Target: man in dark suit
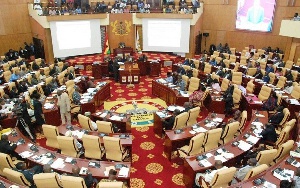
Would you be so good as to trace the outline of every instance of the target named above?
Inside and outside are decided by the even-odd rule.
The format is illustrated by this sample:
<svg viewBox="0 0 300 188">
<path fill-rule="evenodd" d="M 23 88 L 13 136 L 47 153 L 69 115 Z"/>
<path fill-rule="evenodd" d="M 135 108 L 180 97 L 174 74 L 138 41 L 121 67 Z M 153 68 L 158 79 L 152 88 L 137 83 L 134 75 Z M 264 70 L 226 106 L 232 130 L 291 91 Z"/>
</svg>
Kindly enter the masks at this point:
<svg viewBox="0 0 300 188">
<path fill-rule="evenodd" d="M 15 98 L 19 98 L 19 96 L 16 86 L 13 86 L 10 92 L 9 91 L 9 96 L 11 99 Z"/>
<path fill-rule="evenodd" d="M 37 166 L 32 167 L 31 169 L 27 169 L 26 164 L 24 162 L 20 162 L 16 164 L 16 169 L 12 169 L 22 173 L 27 180 L 32 184 L 34 184 L 33 176 L 36 174 L 42 173 L 43 171 L 43 167 L 41 166 L 35 165 Z"/>
<path fill-rule="evenodd" d="M 269 118 L 269 123 L 276 125 L 277 125 L 281 122 L 284 117 L 283 111 L 283 107 L 281 106 L 279 106 L 278 108 L 277 106 L 276 113 Z"/>
<path fill-rule="evenodd" d="M 221 66 L 220 66 L 218 70 L 217 70 L 215 74 L 221 77 L 223 77 L 225 73 L 224 73 L 222 69 L 224 68 Z"/>
<path fill-rule="evenodd" d="M 28 89 L 27 85 L 26 87 L 26 82 L 24 81 L 20 81 L 20 83 L 18 85 L 18 93 L 20 94 L 26 92 Z"/>
<path fill-rule="evenodd" d="M 262 143 L 269 142 L 275 143 L 277 140 L 277 135 L 275 129 L 275 127 L 271 124 L 267 124 L 266 123 L 265 128 L 260 134 L 262 137 L 261 141 Z"/>
<path fill-rule="evenodd" d="M 167 130 L 172 130 L 175 120 L 175 118 L 179 113 L 180 115 L 180 111 L 177 109 L 175 109 L 172 116 L 170 117 L 168 121 L 167 120 L 163 120 L 163 125 L 166 131 Z"/>
<path fill-rule="evenodd" d="M 87 187 L 88 188 L 90 188 L 94 185 L 92 184 L 96 184 L 98 183 L 97 179 L 93 178 L 91 173 L 88 170 L 87 175 L 88 176 L 83 177 L 84 180 Z M 79 175 L 80 169 L 79 167 L 75 165 L 75 166 L 72 167 L 72 176 L 79 177 L 80 177 Z"/>
<path fill-rule="evenodd" d="M 10 155 L 14 155 L 14 151 L 17 146 L 17 145 L 13 143 L 14 144 L 10 144 L 10 142 L 8 140 L 8 136 L 6 135 L 1 135 L 0 146 L 0 152 L 3 153 Z"/>
</svg>

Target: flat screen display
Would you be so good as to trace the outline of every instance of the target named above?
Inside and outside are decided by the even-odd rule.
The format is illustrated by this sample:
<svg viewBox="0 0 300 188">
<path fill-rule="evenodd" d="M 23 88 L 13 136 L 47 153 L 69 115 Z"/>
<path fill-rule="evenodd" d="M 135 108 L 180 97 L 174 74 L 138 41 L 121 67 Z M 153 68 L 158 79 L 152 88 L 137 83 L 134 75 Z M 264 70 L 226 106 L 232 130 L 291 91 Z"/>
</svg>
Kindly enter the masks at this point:
<svg viewBox="0 0 300 188">
<path fill-rule="evenodd" d="M 270 32 L 272 29 L 273 20 L 276 2 L 276 0 L 238 0 L 237 11 L 236 25 L 236 29 L 239 29 L 255 31 Z"/>
</svg>

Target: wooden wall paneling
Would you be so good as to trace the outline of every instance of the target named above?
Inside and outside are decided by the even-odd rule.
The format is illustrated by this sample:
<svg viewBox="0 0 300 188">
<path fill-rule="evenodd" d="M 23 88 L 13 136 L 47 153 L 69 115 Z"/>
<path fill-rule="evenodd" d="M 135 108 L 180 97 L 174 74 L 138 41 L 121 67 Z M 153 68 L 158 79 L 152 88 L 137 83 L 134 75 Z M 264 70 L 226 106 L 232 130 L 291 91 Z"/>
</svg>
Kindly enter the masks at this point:
<svg viewBox="0 0 300 188">
<path fill-rule="evenodd" d="M 296 63 L 297 61 L 300 57 L 300 44 L 296 47 L 295 52 L 295 53 L 293 61 Z"/>
<path fill-rule="evenodd" d="M 19 34 L 5 35 L 1 35 L 0 38 L 1 43 L 0 48 L 0 54 L 3 55 L 10 49 L 19 50 L 20 47 L 24 48 L 24 42 L 26 42 L 29 44 L 31 41 L 32 43 L 32 34 L 30 33 L 27 33 L 23 34 Z"/>
<path fill-rule="evenodd" d="M 52 63 L 54 62 L 54 56 L 53 49 L 52 40 L 50 28 L 49 28 L 45 29 L 45 31 L 46 41 L 44 43 L 45 57 L 47 60 L 47 62 Z"/>
</svg>

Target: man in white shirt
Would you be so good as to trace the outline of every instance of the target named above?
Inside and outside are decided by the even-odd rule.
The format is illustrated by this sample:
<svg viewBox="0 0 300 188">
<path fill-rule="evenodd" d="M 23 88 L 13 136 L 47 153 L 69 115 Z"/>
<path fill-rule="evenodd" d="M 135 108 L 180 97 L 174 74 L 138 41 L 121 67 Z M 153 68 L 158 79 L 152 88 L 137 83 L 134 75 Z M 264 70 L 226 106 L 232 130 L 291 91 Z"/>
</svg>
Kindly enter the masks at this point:
<svg viewBox="0 0 300 188">
<path fill-rule="evenodd" d="M 204 180 L 208 183 L 210 183 L 216 173 L 221 170 L 226 169 L 229 167 L 223 166 L 222 161 L 218 160 L 215 161 L 215 166 L 213 166 L 217 169 L 210 171 L 212 172 L 206 173 L 197 173 L 196 176 L 195 181 L 196 185 L 200 187 L 199 183 L 199 179 L 200 177 L 204 178 Z"/>
<path fill-rule="evenodd" d="M 66 122 L 66 118 L 67 120 L 67 124 L 70 125 L 71 125 L 71 112 L 70 101 L 69 97 L 67 93 L 62 91 L 63 90 L 59 90 L 57 91 L 58 99 L 58 105 L 60 108 L 60 112 L 61 116 L 62 124 L 65 124 Z"/>
<path fill-rule="evenodd" d="M 256 158 L 251 158 L 247 161 L 247 165 L 241 168 L 235 173 L 234 178 L 231 183 L 231 185 L 237 183 L 239 182 L 236 180 L 242 181 L 250 170 L 255 167 L 256 167 L 257 163 L 257 162 Z"/>
</svg>

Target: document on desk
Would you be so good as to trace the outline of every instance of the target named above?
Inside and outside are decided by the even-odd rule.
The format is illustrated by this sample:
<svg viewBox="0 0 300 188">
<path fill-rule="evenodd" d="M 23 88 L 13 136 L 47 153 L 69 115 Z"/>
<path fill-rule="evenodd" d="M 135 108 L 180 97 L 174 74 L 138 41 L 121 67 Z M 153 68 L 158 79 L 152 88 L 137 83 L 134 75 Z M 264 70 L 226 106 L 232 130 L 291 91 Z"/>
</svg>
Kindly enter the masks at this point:
<svg viewBox="0 0 300 188">
<path fill-rule="evenodd" d="M 211 122 L 204 125 L 209 128 L 212 127 L 216 126 L 215 122 Z"/>
<path fill-rule="evenodd" d="M 122 121 L 123 117 L 118 116 L 114 115 L 111 117 L 110 116 L 110 120 L 118 121 Z"/>
<path fill-rule="evenodd" d="M 290 104 L 299 105 L 300 105 L 300 104 L 297 99 L 289 99 Z"/>
<path fill-rule="evenodd" d="M 263 125 L 263 123 L 259 122 L 252 122 L 251 124 L 256 126 L 257 127 L 262 127 Z"/>
<path fill-rule="evenodd" d="M 200 163 L 205 167 L 209 167 L 213 165 L 207 160 L 205 159 L 202 160 L 198 162 Z"/>
<path fill-rule="evenodd" d="M 223 152 L 221 155 L 227 159 L 230 159 L 234 157 L 234 154 L 232 153 L 227 152 Z"/>
<path fill-rule="evenodd" d="M 290 156 L 298 158 L 300 158 L 300 153 L 294 151 L 290 151 Z"/>
<path fill-rule="evenodd" d="M 244 151 L 246 151 L 250 150 L 250 149 L 252 146 L 253 145 L 249 144 L 242 140 L 240 140 L 239 143 L 238 148 Z"/>
<path fill-rule="evenodd" d="M 250 135 L 247 139 L 246 141 L 256 144 L 259 140 L 259 138 L 255 136 Z"/>
<path fill-rule="evenodd" d="M 51 168 L 57 168 L 55 169 L 60 168 L 64 168 L 65 167 L 64 163 L 64 159 L 60 158 L 57 158 L 53 163 L 51 166 Z"/>
<path fill-rule="evenodd" d="M 256 117 L 266 117 L 262 114 L 256 114 Z"/>
<path fill-rule="evenodd" d="M 180 94 L 184 97 L 189 97 L 189 94 L 185 91 L 180 91 Z"/>
<path fill-rule="evenodd" d="M 261 101 L 252 101 L 256 104 L 263 104 L 263 102 Z"/>
<path fill-rule="evenodd" d="M 20 152 L 20 156 L 23 158 L 27 158 L 32 156 L 33 154 L 33 153 L 29 151 L 25 151 L 21 153 Z"/>
<path fill-rule="evenodd" d="M 127 167 L 122 167 L 119 172 L 118 177 L 128 177 L 129 168 Z"/>
<path fill-rule="evenodd" d="M 220 123 L 224 120 L 221 118 L 214 118 L 213 121 L 215 122 L 219 122 Z"/>
<path fill-rule="evenodd" d="M 224 156 L 220 155 L 216 155 L 215 158 L 215 160 L 219 160 L 223 162 L 226 162 L 227 160 Z"/>
<path fill-rule="evenodd" d="M 293 176 L 294 176 L 294 172 L 293 170 L 285 169 L 279 172 L 276 172 L 276 169 L 273 173 L 273 175 L 280 180 L 288 180 L 288 181 L 292 180 Z"/>
<path fill-rule="evenodd" d="M 170 116 L 162 112 L 157 111 L 156 113 L 160 118 L 164 118 L 168 116 Z"/>
<path fill-rule="evenodd" d="M 204 127 L 200 127 L 192 130 L 196 131 L 194 132 L 200 133 L 207 132 L 207 129 L 203 128 Z"/>
<path fill-rule="evenodd" d="M 265 181 L 263 185 L 264 188 L 276 188 L 278 187 L 274 184 L 267 181 Z"/>
<path fill-rule="evenodd" d="M 54 106 L 54 104 L 49 103 L 45 103 L 44 106 L 45 109 L 52 109 Z"/>
<path fill-rule="evenodd" d="M 99 116 L 102 118 L 106 117 L 107 115 L 107 113 L 103 113 Z"/>
</svg>

